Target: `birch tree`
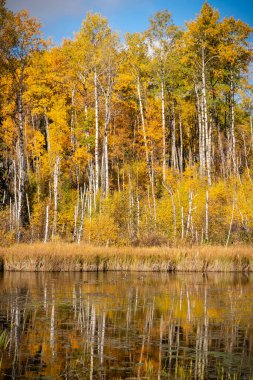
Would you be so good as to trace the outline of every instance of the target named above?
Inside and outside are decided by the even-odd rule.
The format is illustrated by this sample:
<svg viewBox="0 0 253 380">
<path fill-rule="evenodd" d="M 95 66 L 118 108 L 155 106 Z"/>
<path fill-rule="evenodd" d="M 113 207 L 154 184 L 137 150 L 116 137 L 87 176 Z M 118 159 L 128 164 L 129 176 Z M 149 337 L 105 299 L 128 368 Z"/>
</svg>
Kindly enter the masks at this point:
<svg viewBox="0 0 253 380">
<path fill-rule="evenodd" d="M 127 64 L 129 67 L 135 83 L 137 95 L 137 100 L 139 109 L 140 117 L 140 125 L 141 125 L 144 147 L 146 162 L 150 179 L 151 177 L 150 154 L 150 150 L 148 145 L 145 116 L 144 91 L 144 86 L 145 80 L 147 76 L 148 52 L 148 46 L 146 40 L 145 35 L 138 33 L 131 34 L 127 33 L 126 36 L 126 54 Z"/>
<path fill-rule="evenodd" d="M 28 11 L 21 11 L 13 16 L 11 26 L 7 23 L 7 29 L 13 44 L 12 48 L 8 50 L 5 43 L 1 46 L 1 56 L 6 68 L 9 72 L 12 78 L 14 91 L 13 92 L 16 102 L 16 107 L 18 135 L 18 150 L 19 172 L 18 197 L 18 213 L 17 217 L 18 221 L 18 228 L 27 226 L 29 222 L 26 198 L 25 195 L 28 189 L 27 172 L 25 157 L 24 126 L 24 105 L 23 100 L 26 87 L 26 70 L 29 64 L 32 54 L 43 46 L 40 31 L 40 24 L 38 20 L 29 16 Z"/>
<path fill-rule="evenodd" d="M 211 160 L 213 137 L 213 126 L 210 120 L 210 104 L 209 81 L 213 70 L 218 61 L 218 57 L 217 52 L 219 48 L 219 35 L 220 31 L 219 24 L 219 15 L 218 11 L 213 9 L 208 3 L 204 3 L 200 13 L 196 19 L 186 24 L 188 28 L 184 35 L 185 47 L 185 59 L 192 71 L 192 85 L 195 89 L 196 97 L 197 114 L 199 130 L 199 150 L 200 172 L 201 176 L 207 176 L 208 183 L 210 186 L 212 182 L 211 171 Z"/>
<path fill-rule="evenodd" d="M 109 127 L 111 122 L 112 114 L 112 109 L 113 95 L 115 83 L 115 76 L 116 76 L 119 64 L 116 59 L 119 59 L 118 49 L 119 43 L 118 37 L 116 34 L 110 33 L 104 41 L 103 47 L 101 52 L 103 57 L 103 62 L 101 65 L 101 70 L 103 74 L 99 80 L 99 85 L 104 98 L 104 128 L 103 145 L 104 167 L 104 180 L 105 184 L 104 189 L 106 197 L 109 195 L 109 168 L 108 145 L 108 141 Z"/>
<path fill-rule="evenodd" d="M 223 69 L 224 77 L 224 81 L 228 88 L 229 108 L 229 150 L 232 163 L 232 170 L 235 176 L 238 172 L 236 145 L 236 105 L 235 98 L 237 94 L 240 81 L 243 74 L 247 73 L 250 61 L 252 60 L 252 52 L 249 40 L 250 34 L 253 29 L 248 25 L 244 23 L 240 20 L 236 20 L 232 17 L 226 18 L 222 21 L 220 26 L 221 34 L 221 43 L 219 49 L 220 62 Z"/>
<path fill-rule="evenodd" d="M 98 192 L 100 183 L 99 179 L 100 175 L 99 148 L 99 126 L 100 122 L 99 111 L 100 91 L 99 85 L 100 77 L 103 73 L 103 69 L 101 67 L 105 58 L 102 53 L 109 37 L 112 33 L 107 21 L 107 19 L 97 14 L 88 13 L 86 18 L 83 23 L 80 32 L 76 35 L 77 48 L 82 49 L 78 59 L 80 60 L 79 69 L 80 67 L 79 76 L 84 82 L 87 81 L 88 74 L 92 79 L 94 91 L 94 105 L 95 123 L 94 150 L 95 172 L 95 191 Z"/>
<path fill-rule="evenodd" d="M 163 181 L 164 183 L 166 180 L 167 154 L 166 143 L 168 132 L 168 128 L 166 128 L 166 91 L 168 78 L 171 69 L 170 64 L 170 57 L 173 52 L 174 43 L 179 31 L 177 27 L 173 23 L 171 15 L 167 10 L 165 10 L 155 14 L 150 20 L 150 26 L 147 32 L 148 38 L 151 44 L 151 53 L 154 57 L 154 72 L 158 71 L 161 93 L 161 101 L 162 123 L 162 144 L 163 148 L 162 153 Z"/>
</svg>

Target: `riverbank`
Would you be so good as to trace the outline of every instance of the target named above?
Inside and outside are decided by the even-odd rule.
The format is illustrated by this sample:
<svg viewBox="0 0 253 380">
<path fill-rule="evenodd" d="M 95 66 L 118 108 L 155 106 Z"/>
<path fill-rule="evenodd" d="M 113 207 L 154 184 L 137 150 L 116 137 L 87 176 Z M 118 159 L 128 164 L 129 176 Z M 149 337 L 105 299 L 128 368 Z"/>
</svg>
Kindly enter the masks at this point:
<svg viewBox="0 0 253 380">
<path fill-rule="evenodd" d="M 1 270 L 8 271 L 54 271 L 58 272 L 63 271 L 103 271 L 118 270 L 125 271 L 174 272 L 178 271 L 183 272 L 231 272 L 235 271 L 240 272 L 248 272 L 253 271 L 253 247 L 245 246 L 229 247 L 209 246 L 179 247 L 175 248 L 165 247 L 141 248 L 127 247 L 97 247 L 82 245 L 62 243 L 36 243 L 32 244 L 21 244 L 12 246 L 7 248 L 1 247 L 0 254 Z"/>
</svg>

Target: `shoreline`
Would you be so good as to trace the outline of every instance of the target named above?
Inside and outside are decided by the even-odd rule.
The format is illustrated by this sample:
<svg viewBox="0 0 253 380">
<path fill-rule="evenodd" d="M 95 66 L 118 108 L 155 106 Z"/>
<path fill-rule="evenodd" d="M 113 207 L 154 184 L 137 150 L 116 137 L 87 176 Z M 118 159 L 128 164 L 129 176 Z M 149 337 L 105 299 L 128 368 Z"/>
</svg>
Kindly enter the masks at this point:
<svg viewBox="0 0 253 380">
<path fill-rule="evenodd" d="M 240 272 L 244 273 L 253 271 L 253 247 L 249 246 L 233 246 L 228 248 L 217 246 L 169 247 L 149 247 L 145 248 L 129 247 L 98 247 L 66 243 L 36 243 L 32 244 L 21 244 L 12 246 L 7 248 L 0 247 L 0 271 L 35 272 L 66 272 L 115 271 L 158 272 Z"/>
</svg>

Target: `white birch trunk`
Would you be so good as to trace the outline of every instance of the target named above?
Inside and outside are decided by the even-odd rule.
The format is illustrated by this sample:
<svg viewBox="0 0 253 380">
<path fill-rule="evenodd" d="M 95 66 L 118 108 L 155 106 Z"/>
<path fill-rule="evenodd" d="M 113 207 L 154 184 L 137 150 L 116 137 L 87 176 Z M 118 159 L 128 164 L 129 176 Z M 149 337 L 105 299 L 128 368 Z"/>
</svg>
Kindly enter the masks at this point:
<svg viewBox="0 0 253 380">
<path fill-rule="evenodd" d="M 137 201 L 137 237 L 139 237 L 140 225 L 140 201 L 138 191 L 137 189 L 136 203 Z"/>
<path fill-rule="evenodd" d="M 152 148 L 151 157 L 151 186 L 152 196 L 153 204 L 154 216 L 155 226 L 156 224 L 157 218 L 156 205 L 155 188 L 155 182 L 154 173 L 153 156 L 153 150 Z"/>
<path fill-rule="evenodd" d="M 71 114 L 70 127 L 70 131 L 71 147 L 74 152 L 75 146 L 75 135 L 74 133 L 75 117 L 74 105 L 75 101 L 75 88 L 72 89 L 71 104 Z"/>
<path fill-rule="evenodd" d="M 98 87 L 97 72 L 95 67 L 94 74 L 94 88 L 95 108 L 95 193 L 97 194 L 99 187 L 99 123 L 98 104 Z"/>
<path fill-rule="evenodd" d="M 12 213 L 12 200 L 10 196 L 9 211 L 9 230 L 11 231 L 13 228 Z"/>
<path fill-rule="evenodd" d="M 182 117 L 180 112 L 179 122 L 180 136 L 180 149 L 179 160 L 180 172 L 182 175 L 183 171 L 183 140 L 182 123 Z"/>
<path fill-rule="evenodd" d="M 175 107 L 175 103 L 173 99 L 172 108 L 172 113 L 173 117 L 172 122 L 172 135 L 171 152 L 171 163 L 173 168 L 176 169 L 177 165 L 176 152 L 176 124 Z"/>
<path fill-rule="evenodd" d="M 171 187 L 172 186 L 167 186 L 164 182 L 163 185 L 165 188 L 169 193 L 171 198 L 173 212 L 173 216 L 174 232 L 174 240 L 176 240 L 177 226 L 176 208 L 174 197 L 173 191 Z"/>
<path fill-rule="evenodd" d="M 151 179 L 151 173 L 150 166 L 148 149 L 146 133 L 146 128 L 145 123 L 143 106 L 141 94 L 141 89 L 140 80 L 138 76 L 137 83 L 137 88 L 139 104 L 141 118 L 141 122 L 143 135 L 145 151 L 146 161 L 149 175 L 150 181 Z"/>
<path fill-rule="evenodd" d="M 203 126 L 202 109 L 202 103 L 200 100 L 199 92 L 196 83 L 195 85 L 195 92 L 196 96 L 197 112 L 198 119 L 199 135 L 199 157 L 200 171 L 200 175 L 203 176 L 205 175 L 205 163 L 204 144 L 204 138 L 203 134 L 204 130 Z"/>
<path fill-rule="evenodd" d="M 75 206 L 74 213 L 74 224 L 73 237 L 73 241 L 76 241 L 77 236 L 77 232 L 78 228 L 77 227 L 79 211 L 79 188 L 78 186 L 77 193 L 77 202 Z"/>
<path fill-rule="evenodd" d="M 18 198 L 17 181 L 17 172 L 16 163 L 17 162 L 13 161 L 14 179 L 14 203 L 13 212 L 15 225 L 17 228 L 18 224 Z"/>
<path fill-rule="evenodd" d="M 208 184 L 211 185 L 211 149 L 210 145 L 211 137 L 211 132 L 209 136 L 209 132 L 208 119 L 207 104 L 206 85 L 205 64 L 205 55 L 204 48 L 202 48 L 202 92 L 203 112 L 203 122 L 205 134 L 205 143 L 206 163 L 206 169 L 208 180 Z"/>
<path fill-rule="evenodd" d="M 228 246 L 231 234 L 233 222 L 234 220 L 234 213 L 236 200 L 235 199 L 235 194 L 233 194 L 233 200 L 232 211 L 230 223 L 227 239 L 226 244 L 226 249 Z"/>
<path fill-rule="evenodd" d="M 54 236 L 57 232 L 57 223 L 58 205 L 58 184 L 59 170 L 60 158 L 58 155 L 55 161 L 54 172 L 54 215 L 53 222 L 52 235 L 52 239 Z"/>
<path fill-rule="evenodd" d="M 234 102 L 234 91 L 235 93 L 234 86 L 234 78 L 233 73 L 231 68 L 230 77 L 230 108 L 231 116 L 230 114 L 231 120 L 231 151 L 233 166 L 233 174 L 236 175 L 237 173 L 236 151 L 235 131 L 235 119 Z"/>
<path fill-rule="evenodd" d="M 134 239 L 134 229 L 133 212 L 133 203 L 132 186 L 132 182 L 130 172 L 129 175 L 129 224 L 130 240 L 133 241 Z"/>
<path fill-rule="evenodd" d="M 205 215 L 205 236 L 207 243 L 209 239 L 209 193 L 207 189 L 206 194 L 206 198 Z"/>
<path fill-rule="evenodd" d="M 108 196 L 109 192 L 109 173 L 108 154 L 108 129 L 110 120 L 110 116 L 109 103 L 108 95 L 106 93 L 105 100 L 105 116 L 104 135 L 104 160 L 105 180 L 105 193 L 106 197 Z"/>
<path fill-rule="evenodd" d="M 163 150 L 163 158 L 162 156 L 163 164 L 163 182 L 167 181 L 166 180 L 166 138 L 166 128 L 165 109 L 165 88 L 164 69 L 162 72 L 161 88 L 161 92 L 162 110 L 162 132 Z"/>
<path fill-rule="evenodd" d="M 49 205 L 47 205 L 46 208 L 46 219 L 45 228 L 44 243 L 47 243 L 48 239 L 49 223 Z"/>
<path fill-rule="evenodd" d="M 181 240 L 185 239 L 184 238 L 184 209 L 182 205 L 181 210 Z"/>
<path fill-rule="evenodd" d="M 192 209 L 193 197 L 193 193 L 194 192 L 190 191 L 189 198 L 189 207 L 187 220 L 186 233 L 186 237 L 188 236 L 190 227 L 191 225 L 191 221 Z"/>
<path fill-rule="evenodd" d="M 83 193 L 82 191 L 81 194 L 81 218 L 78 233 L 77 239 L 77 243 L 80 244 L 82 238 L 83 232 L 84 223 L 85 213 L 87 201 L 87 192 L 84 187 Z"/>
<path fill-rule="evenodd" d="M 25 195 L 25 186 L 26 168 L 24 150 L 24 140 L 23 119 L 23 67 L 21 70 L 19 89 L 18 102 L 19 126 L 19 182 L 18 205 L 18 242 L 20 238 L 20 227 L 24 227 L 27 223 L 27 215 Z"/>
</svg>

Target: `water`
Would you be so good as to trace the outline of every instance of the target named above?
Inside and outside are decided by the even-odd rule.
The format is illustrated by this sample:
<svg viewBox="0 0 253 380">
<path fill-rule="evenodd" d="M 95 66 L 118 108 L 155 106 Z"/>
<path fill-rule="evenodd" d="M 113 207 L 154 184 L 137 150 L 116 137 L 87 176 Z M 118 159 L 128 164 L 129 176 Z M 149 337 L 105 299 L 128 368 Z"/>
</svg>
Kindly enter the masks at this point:
<svg viewBox="0 0 253 380">
<path fill-rule="evenodd" d="M 111 273 L 74 273 L 69 274 L 37 273 L 8 273 L 0 274 L 0 332 L 7 329 L 9 336 L 9 345 L 2 352 L 1 379 L 158 379 L 253 379 L 253 277 L 236 274 L 212 274 L 205 276 L 198 274 L 146 274 L 110 272 Z"/>
</svg>

